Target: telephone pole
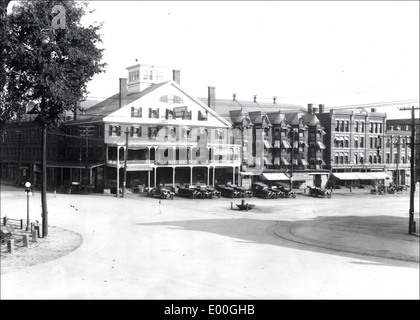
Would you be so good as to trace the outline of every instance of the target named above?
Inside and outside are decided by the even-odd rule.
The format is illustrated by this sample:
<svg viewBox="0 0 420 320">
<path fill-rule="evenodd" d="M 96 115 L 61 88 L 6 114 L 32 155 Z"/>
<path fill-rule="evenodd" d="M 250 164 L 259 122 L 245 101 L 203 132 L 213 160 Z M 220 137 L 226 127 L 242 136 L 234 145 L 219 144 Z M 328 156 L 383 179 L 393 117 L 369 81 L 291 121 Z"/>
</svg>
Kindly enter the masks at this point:
<svg viewBox="0 0 420 320">
<path fill-rule="evenodd" d="M 123 184 L 122 197 L 124 197 L 126 190 L 127 171 L 127 167 L 128 149 L 128 140 L 129 130 L 127 126 L 126 130 L 125 135 L 126 133 L 126 143 L 125 147 L 124 164 L 124 171 Z"/>
<path fill-rule="evenodd" d="M 89 154 L 88 149 L 89 144 L 88 139 L 89 137 L 93 137 L 93 133 L 94 127 L 93 125 L 86 125 L 82 126 L 79 126 L 79 135 L 86 138 L 85 143 L 85 168 L 86 172 L 85 177 L 85 190 L 87 194 L 88 185 L 90 185 L 90 177 L 88 167 L 88 158 Z"/>
<path fill-rule="evenodd" d="M 411 132 L 410 147 L 411 151 L 410 164 L 410 198 L 409 219 L 409 226 L 408 233 L 411 234 L 416 232 L 416 227 L 414 219 L 414 207 L 415 185 L 415 110 L 420 109 L 413 106 L 410 108 L 399 108 L 399 110 L 411 110 Z"/>
</svg>

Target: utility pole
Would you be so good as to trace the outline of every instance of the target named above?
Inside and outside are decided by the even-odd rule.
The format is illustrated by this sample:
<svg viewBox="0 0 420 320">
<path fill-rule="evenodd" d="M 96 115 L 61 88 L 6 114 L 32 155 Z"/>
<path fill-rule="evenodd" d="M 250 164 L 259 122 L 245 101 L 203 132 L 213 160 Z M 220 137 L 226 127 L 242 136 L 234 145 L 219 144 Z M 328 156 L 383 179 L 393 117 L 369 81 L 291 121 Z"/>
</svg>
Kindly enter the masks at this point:
<svg viewBox="0 0 420 320">
<path fill-rule="evenodd" d="M 411 133 L 410 146 L 411 150 L 410 165 L 410 197 L 409 220 L 409 226 L 408 233 L 411 234 L 416 232 L 416 227 L 414 219 L 414 207 L 415 185 L 415 129 L 415 110 L 420 109 L 413 106 L 411 108 Z M 399 108 L 399 110 L 410 110 L 410 108 Z"/>
<path fill-rule="evenodd" d="M 127 126 L 126 130 L 125 135 L 126 133 L 126 143 L 125 147 L 124 164 L 124 169 L 123 186 L 122 197 L 124 197 L 126 190 L 127 171 L 127 167 L 128 149 L 128 139 L 129 131 Z"/>
<path fill-rule="evenodd" d="M 93 136 L 93 132 L 94 126 L 92 125 L 85 125 L 83 126 L 79 126 L 79 135 L 86 138 L 85 143 L 85 171 L 86 169 L 85 179 L 86 183 L 85 184 L 85 192 L 88 193 L 87 191 L 88 187 L 88 183 L 90 186 L 90 177 L 88 167 L 88 155 L 89 157 L 88 148 L 89 145 L 88 138 Z"/>
</svg>

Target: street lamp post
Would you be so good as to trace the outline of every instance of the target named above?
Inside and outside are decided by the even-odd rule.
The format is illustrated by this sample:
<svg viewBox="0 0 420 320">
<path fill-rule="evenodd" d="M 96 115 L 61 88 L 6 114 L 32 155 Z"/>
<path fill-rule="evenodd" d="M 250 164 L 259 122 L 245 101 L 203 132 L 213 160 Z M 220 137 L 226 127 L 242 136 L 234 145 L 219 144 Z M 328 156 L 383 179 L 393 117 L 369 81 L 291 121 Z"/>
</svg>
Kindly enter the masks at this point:
<svg viewBox="0 0 420 320">
<path fill-rule="evenodd" d="M 26 231 L 30 230 L 29 229 L 29 219 L 30 221 L 29 214 L 29 199 L 31 183 L 30 182 L 26 182 L 25 185 L 25 190 L 27 197 L 27 222 Z"/>
</svg>

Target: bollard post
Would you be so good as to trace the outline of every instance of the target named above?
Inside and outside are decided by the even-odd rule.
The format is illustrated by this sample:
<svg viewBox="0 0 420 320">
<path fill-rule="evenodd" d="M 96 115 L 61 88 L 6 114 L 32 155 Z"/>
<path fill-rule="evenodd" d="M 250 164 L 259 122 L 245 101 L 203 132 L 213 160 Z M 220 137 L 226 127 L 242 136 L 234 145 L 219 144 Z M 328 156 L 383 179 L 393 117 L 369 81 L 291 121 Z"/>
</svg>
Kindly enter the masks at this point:
<svg viewBox="0 0 420 320">
<path fill-rule="evenodd" d="M 233 202 L 231 202 L 231 210 L 233 210 Z"/>
<path fill-rule="evenodd" d="M 23 219 L 20 219 L 20 228 L 22 231 L 23 227 Z"/>
<path fill-rule="evenodd" d="M 37 237 L 40 238 L 41 238 L 40 234 L 40 230 L 39 226 L 35 226 L 35 230 L 37 234 Z"/>
<path fill-rule="evenodd" d="M 32 242 L 36 242 L 34 243 L 38 242 L 38 240 L 37 233 L 34 229 L 31 234 L 32 234 Z"/>
<path fill-rule="evenodd" d="M 7 224 L 7 217 L 5 217 L 7 216 L 3 217 L 3 226 L 6 226 Z"/>
<path fill-rule="evenodd" d="M 29 238 L 27 234 L 24 234 L 23 237 L 23 246 L 25 247 L 29 247 Z"/>
<path fill-rule="evenodd" d="M 13 253 L 14 249 L 14 239 L 7 239 L 7 252 L 9 253 Z"/>
</svg>

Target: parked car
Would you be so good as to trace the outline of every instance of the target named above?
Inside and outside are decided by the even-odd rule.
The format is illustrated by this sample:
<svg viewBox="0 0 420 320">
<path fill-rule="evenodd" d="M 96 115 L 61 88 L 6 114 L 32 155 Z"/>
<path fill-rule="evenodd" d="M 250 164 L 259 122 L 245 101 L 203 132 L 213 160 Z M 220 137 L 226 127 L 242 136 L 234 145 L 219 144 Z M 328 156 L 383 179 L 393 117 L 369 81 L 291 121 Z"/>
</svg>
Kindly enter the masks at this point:
<svg viewBox="0 0 420 320">
<path fill-rule="evenodd" d="M 323 198 L 328 197 L 326 198 L 331 198 L 331 193 L 325 189 L 321 189 L 320 187 L 313 187 L 309 186 L 306 188 L 309 188 L 309 195 L 315 197 L 319 197 Z"/>
<path fill-rule="evenodd" d="M 198 192 L 198 197 L 202 199 L 207 198 L 211 198 L 213 197 L 213 193 L 209 190 L 208 191 L 207 186 L 201 185 L 197 185 L 194 187 L 197 192 Z"/>
<path fill-rule="evenodd" d="M 387 191 L 385 186 L 383 185 L 376 185 L 372 187 L 370 191 L 371 194 L 381 195 L 386 194 L 386 190 Z"/>
<path fill-rule="evenodd" d="M 158 198 L 163 199 L 172 199 L 173 201 L 175 193 L 166 188 L 165 188 L 161 185 L 159 185 L 159 186 L 151 188 L 146 188 L 148 189 L 147 192 L 149 196 Z"/>
<path fill-rule="evenodd" d="M 257 182 L 252 184 L 252 189 L 255 196 L 267 199 L 271 198 L 275 198 L 277 196 L 276 193 L 271 190 L 270 189 L 267 185 L 261 182 Z"/>
<path fill-rule="evenodd" d="M 207 189 L 211 194 L 212 195 L 211 198 L 215 197 L 220 198 L 221 196 L 221 192 L 215 189 L 214 187 L 210 186 L 206 186 Z"/>
<path fill-rule="evenodd" d="M 222 193 L 220 194 L 223 196 L 233 198 L 237 198 L 241 197 L 241 192 L 233 188 L 223 184 L 219 184 L 217 185 L 216 186 L 216 190 L 217 190 Z"/>
<path fill-rule="evenodd" d="M 240 192 L 241 193 L 240 197 L 247 197 L 251 198 L 253 195 L 253 191 L 249 189 L 245 188 L 232 184 L 228 184 L 227 186 L 231 187 Z"/>
<path fill-rule="evenodd" d="M 283 197 L 287 198 L 292 197 L 292 198 L 296 198 L 296 193 L 292 190 L 291 190 L 290 186 L 283 183 L 278 182 L 273 184 L 278 187 L 283 193 Z"/>
<path fill-rule="evenodd" d="M 178 186 L 178 194 L 179 196 L 193 199 L 197 198 L 200 196 L 200 192 L 196 190 L 195 186 L 185 185 L 183 186 Z"/>
</svg>

